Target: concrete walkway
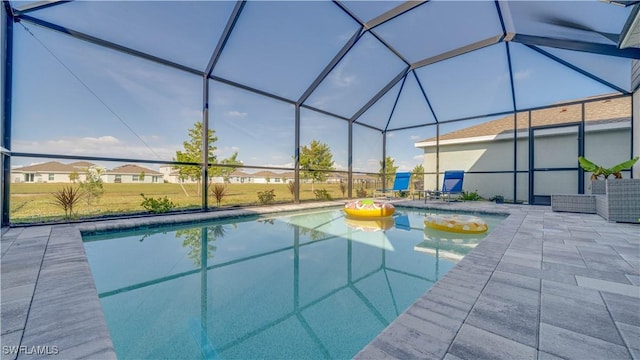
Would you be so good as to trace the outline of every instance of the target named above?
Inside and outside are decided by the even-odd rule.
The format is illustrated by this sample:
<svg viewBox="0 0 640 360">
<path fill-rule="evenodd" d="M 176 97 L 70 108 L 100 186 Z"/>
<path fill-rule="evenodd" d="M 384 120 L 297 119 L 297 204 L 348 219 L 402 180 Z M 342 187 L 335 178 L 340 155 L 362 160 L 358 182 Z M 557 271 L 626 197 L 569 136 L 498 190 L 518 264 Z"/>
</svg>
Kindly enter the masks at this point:
<svg viewBox="0 0 640 360">
<path fill-rule="evenodd" d="M 414 304 L 357 355 L 358 359 L 560 359 L 640 359 L 640 225 L 608 223 L 596 215 L 552 212 L 549 207 L 515 205 L 498 205 L 480 202 L 458 203 L 424 203 L 420 201 L 404 201 L 401 205 L 408 206 L 509 213 L 509 217 Z M 82 223 L 78 224 L 2 229 L 1 252 L 1 329 L 2 359 L 18 359 L 39 357 L 108 359 L 116 358 L 86 259 L 80 232 L 198 221 L 222 217 L 295 210 L 301 206 L 284 205 L 272 207 Z M 321 207 L 337 203 L 315 203 L 302 207 Z"/>
</svg>

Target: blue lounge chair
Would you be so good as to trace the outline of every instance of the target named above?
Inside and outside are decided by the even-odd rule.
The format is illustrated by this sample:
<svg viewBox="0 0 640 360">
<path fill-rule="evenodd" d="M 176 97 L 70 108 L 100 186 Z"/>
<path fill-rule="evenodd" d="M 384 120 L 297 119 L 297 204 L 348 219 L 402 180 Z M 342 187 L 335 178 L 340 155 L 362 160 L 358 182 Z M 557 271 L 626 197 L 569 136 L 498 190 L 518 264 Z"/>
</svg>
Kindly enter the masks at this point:
<svg viewBox="0 0 640 360">
<path fill-rule="evenodd" d="M 374 197 L 381 196 L 386 196 L 389 192 L 393 196 L 395 193 L 409 190 L 409 184 L 411 173 L 409 172 L 398 172 L 395 174 L 395 178 L 393 186 L 391 189 L 379 189 L 374 192 L 380 195 L 374 195 Z"/>
<path fill-rule="evenodd" d="M 451 195 L 458 194 L 462 194 L 463 190 L 462 191 L 464 176 L 464 170 L 449 170 L 445 171 L 443 183 L 441 191 L 431 191 L 427 193 L 429 198 L 436 198 L 447 199 L 447 201 L 451 201 Z M 425 201 L 426 203 L 426 196 Z"/>
</svg>

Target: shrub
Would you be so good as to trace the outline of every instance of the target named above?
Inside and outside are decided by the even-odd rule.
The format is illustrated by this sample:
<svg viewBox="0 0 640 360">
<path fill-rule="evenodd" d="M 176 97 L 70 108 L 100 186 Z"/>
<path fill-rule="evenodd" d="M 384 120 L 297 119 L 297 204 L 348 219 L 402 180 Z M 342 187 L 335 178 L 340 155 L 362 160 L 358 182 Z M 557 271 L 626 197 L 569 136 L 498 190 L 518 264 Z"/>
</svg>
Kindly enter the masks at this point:
<svg viewBox="0 0 640 360">
<path fill-rule="evenodd" d="M 314 193 L 316 197 L 316 199 L 321 200 L 332 200 L 332 198 L 328 191 L 327 190 L 323 188 L 324 189 L 320 189 L 314 190 Z"/>
<path fill-rule="evenodd" d="M 73 207 L 81 200 L 85 193 L 79 188 L 75 188 L 71 186 L 66 186 L 61 189 L 53 193 L 54 200 L 54 204 L 59 207 L 63 209 L 65 213 L 65 218 L 70 218 L 73 214 Z"/>
<path fill-rule="evenodd" d="M 462 192 L 461 199 L 467 201 L 475 201 L 480 200 L 483 198 L 477 193 L 477 189 L 476 191 L 470 192 Z"/>
<path fill-rule="evenodd" d="M 362 198 L 367 197 L 367 191 L 363 188 L 359 188 L 361 189 L 356 189 L 356 195 L 358 198 Z"/>
<path fill-rule="evenodd" d="M 164 213 L 170 211 L 177 206 L 166 197 L 162 198 L 147 198 L 143 193 L 139 194 L 145 199 L 141 202 L 141 206 L 145 208 L 148 211 L 152 213 Z"/>
<path fill-rule="evenodd" d="M 295 194 L 296 188 L 295 182 L 291 181 L 290 180 L 287 184 L 288 189 L 292 196 L 296 195 Z"/>
<path fill-rule="evenodd" d="M 340 190 L 342 194 L 342 197 L 345 197 L 346 189 L 347 191 L 346 185 L 345 183 L 341 181 L 339 185 Z"/>
<path fill-rule="evenodd" d="M 213 195 L 216 200 L 218 208 L 220 205 L 221 201 L 226 194 L 226 185 L 222 184 L 214 184 L 212 188 L 211 186 L 211 191 Z"/>
<path fill-rule="evenodd" d="M 275 194 L 274 189 L 270 189 L 272 190 L 267 190 L 262 192 L 258 192 L 257 195 L 260 203 L 264 205 L 264 204 L 268 204 L 274 201 L 276 195 Z"/>
</svg>

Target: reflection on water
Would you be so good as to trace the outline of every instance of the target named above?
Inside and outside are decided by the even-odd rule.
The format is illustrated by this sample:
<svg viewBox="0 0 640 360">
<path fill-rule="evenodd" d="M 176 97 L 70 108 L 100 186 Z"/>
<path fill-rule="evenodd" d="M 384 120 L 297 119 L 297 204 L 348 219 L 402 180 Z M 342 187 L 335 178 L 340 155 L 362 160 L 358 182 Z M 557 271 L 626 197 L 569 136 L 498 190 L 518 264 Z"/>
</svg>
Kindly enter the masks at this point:
<svg viewBox="0 0 640 360">
<path fill-rule="evenodd" d="M 176 227 L 85 237 L 85 248 L 117 353 L 119 358 L 351 358 L 454 265 L 463 253 L 479 240 L 424 230 L 423 221 L 425 213 L 401 210 L 395 218 L 362 223 L 346 220 L 340 209 L 318 212 L 257 219 L 236 219 L 183 228 Z"/>
<path fill-rule="evenodd" d="M 431 254 L 440 258 L 456 261 L 458 261 L 475 248 L 480 241 L 486 236 L 486 233 L 473 235 L 468 235 L 456 233 L 448 233 L 430 229 L 425 229 L 424 241 L 414 246 L 414 250 Z"/>
</svg>

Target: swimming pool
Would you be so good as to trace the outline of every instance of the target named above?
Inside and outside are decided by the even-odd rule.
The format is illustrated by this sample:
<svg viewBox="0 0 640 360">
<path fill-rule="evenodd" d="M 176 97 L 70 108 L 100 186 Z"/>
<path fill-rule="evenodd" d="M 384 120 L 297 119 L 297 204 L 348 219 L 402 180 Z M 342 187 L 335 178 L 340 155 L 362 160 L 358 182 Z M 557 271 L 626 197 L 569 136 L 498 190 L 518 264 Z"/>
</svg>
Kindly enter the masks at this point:
<svg viewBox="0 0 640 360">
<path fill-rule="evenodd" d="M 272 217 L 246 217 L 179 227 L 165 227 L 84 237 L 86 252 L 118 358 L 271 358 L 351 358 L 451 268 L 486 235 L 463 235 L 424 229 L 423 220 L 428 211 L 398 208 L 392 221 L 364 222 L 345 219 L 341 209 L 285 214 Z M 504 217 L 483 215 L 492 230 Z"/>
</svg>

